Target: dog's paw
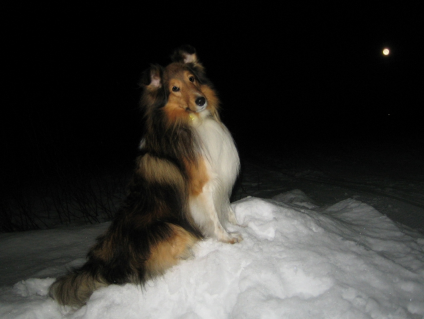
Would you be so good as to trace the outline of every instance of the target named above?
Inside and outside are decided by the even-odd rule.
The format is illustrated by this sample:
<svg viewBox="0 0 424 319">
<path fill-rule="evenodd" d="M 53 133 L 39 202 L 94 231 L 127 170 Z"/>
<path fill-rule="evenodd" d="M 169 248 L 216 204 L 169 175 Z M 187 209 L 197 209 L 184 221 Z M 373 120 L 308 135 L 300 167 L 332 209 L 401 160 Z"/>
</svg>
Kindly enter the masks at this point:
<svg viewBox="0 0 424 319">
<path fill-rule="evenodd" d="M 240 233 L 236 232 L 231 232 L 233 233 L 229 233 L 228 239 L 227 243 L 233 244 L 241 242 L 243 239 L 242 235 Z"/>
<path fill-rule="evenodd" d="M 178 254 L 177 258 L 183 260 L 187 260 L 194 259 L 195 255 L 193 250 L 190 246 L 190 248 L 188 248 L 179 255 Z"/>
</svg>

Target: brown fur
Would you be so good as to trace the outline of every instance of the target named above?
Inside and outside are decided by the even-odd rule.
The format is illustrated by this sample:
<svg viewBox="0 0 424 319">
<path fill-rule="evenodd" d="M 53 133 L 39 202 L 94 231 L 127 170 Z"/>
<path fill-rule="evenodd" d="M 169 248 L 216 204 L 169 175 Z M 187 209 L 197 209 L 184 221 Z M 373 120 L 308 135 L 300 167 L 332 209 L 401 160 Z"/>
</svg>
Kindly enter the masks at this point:
<svg viewBox="0 0 424 319">
<path fill-rule="evenodd" d="M 189 259 L 192 255 L 191 249 L 197 241 L 198 239 L 182 228 L 174 225 L 169 225 L 173 230 L 173 235 L 168 239 L 159 243 L 151 249 L 151 257 L 147 260 L 146 265 L 147 270 L 151 277 L 162 275 L 166 270 L 175 265 L 182 259 Z"/>
<path fill-rule="evenodd" d="M 188 175 L 190 181 L 189 186 L 190 186 L 189 193 L 190 191 L 190 196 L 198 196 L 203 190 L 204 185 L 209 181 L 209 177 L 204 159 L 199 159 L 198 164 L 199 165 L 189 165 L 189 163 L 185 164 L 187 165 L 187 169 Z"/>
</svg>

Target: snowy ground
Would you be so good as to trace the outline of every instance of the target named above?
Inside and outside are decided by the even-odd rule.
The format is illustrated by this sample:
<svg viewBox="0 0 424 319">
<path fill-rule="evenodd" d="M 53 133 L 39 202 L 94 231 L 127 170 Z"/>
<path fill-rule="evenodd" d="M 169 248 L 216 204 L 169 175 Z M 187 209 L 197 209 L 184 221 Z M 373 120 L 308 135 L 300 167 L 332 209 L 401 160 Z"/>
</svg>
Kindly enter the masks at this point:
<svg viewBox="0 0 424 319">
<path fill-rule="evenodd" d="M 231 227 L 243 234 L 244 241 L 235 245 L 224 244 L 208 239 L 196 246 L 196 257 L 173 268 L 163 277 L 148 283 L 144 289 L 130 285 L 109 287 L 95 292 L 86 306 L 76 311 L 60 307 L 47 297 L 48 287 L 55 277 L 64 273 L 66 268 L 79 265 L 84 262 L 84 255 L 96 236 L 107 228 L 108 223 L 0 235 L 0 318 L 286 318 L 424 318 L 424 181 L 423 158 L 421 153 L 408 149 L 380 147 L 364 149 L 360 146 L 341 145 L 335 153 L 317 147 L 308 151 L 290 152 L 284 156 L 257 155 L 245 161 L 243 178 L 235 193 L 234 209 L 242 227 Z"/>
</svg>

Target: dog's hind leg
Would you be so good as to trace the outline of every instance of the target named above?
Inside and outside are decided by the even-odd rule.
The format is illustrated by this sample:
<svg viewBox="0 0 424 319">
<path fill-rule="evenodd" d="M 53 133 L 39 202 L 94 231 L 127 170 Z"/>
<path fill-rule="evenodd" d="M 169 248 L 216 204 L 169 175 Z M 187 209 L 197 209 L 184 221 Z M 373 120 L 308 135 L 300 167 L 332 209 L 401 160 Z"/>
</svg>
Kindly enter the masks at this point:
<svg viewBox="0 0 424 319">
<path fill-rule="evenodd" d="M 196 237 L 181 227 L 173 224 L 168 224 L 172 231 L 172 235 L 167 239 L 153 244 L 151 248 L 151 253 L 149 258 L 146 262 L 146 268 L 147 276 L 151 278 L 164 274 L 167 269 L 177 264 L 181 260 L 189 259 L 193 257 L 192 248 L 198 240 Z"/>
</svg>

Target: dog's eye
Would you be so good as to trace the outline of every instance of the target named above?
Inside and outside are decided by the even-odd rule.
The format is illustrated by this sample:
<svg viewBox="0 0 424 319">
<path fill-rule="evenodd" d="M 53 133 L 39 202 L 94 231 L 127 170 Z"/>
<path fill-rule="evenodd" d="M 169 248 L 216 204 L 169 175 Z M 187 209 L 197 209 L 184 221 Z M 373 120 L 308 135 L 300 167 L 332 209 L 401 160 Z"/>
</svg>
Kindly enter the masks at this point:
<svg viewBox="0 0 424 319">
<path fill-rule="evenodd" d="M 191 82 L 194 82 L 195 80 L 194 76 L 190 76 L 189 79 Z"/>
<path fill-rule="evenodd" d="M 172 89 L 173 92 L 176 92 L 180 91 L 180 88 L 176 86 L 173 86 Z"/>
</svg>

